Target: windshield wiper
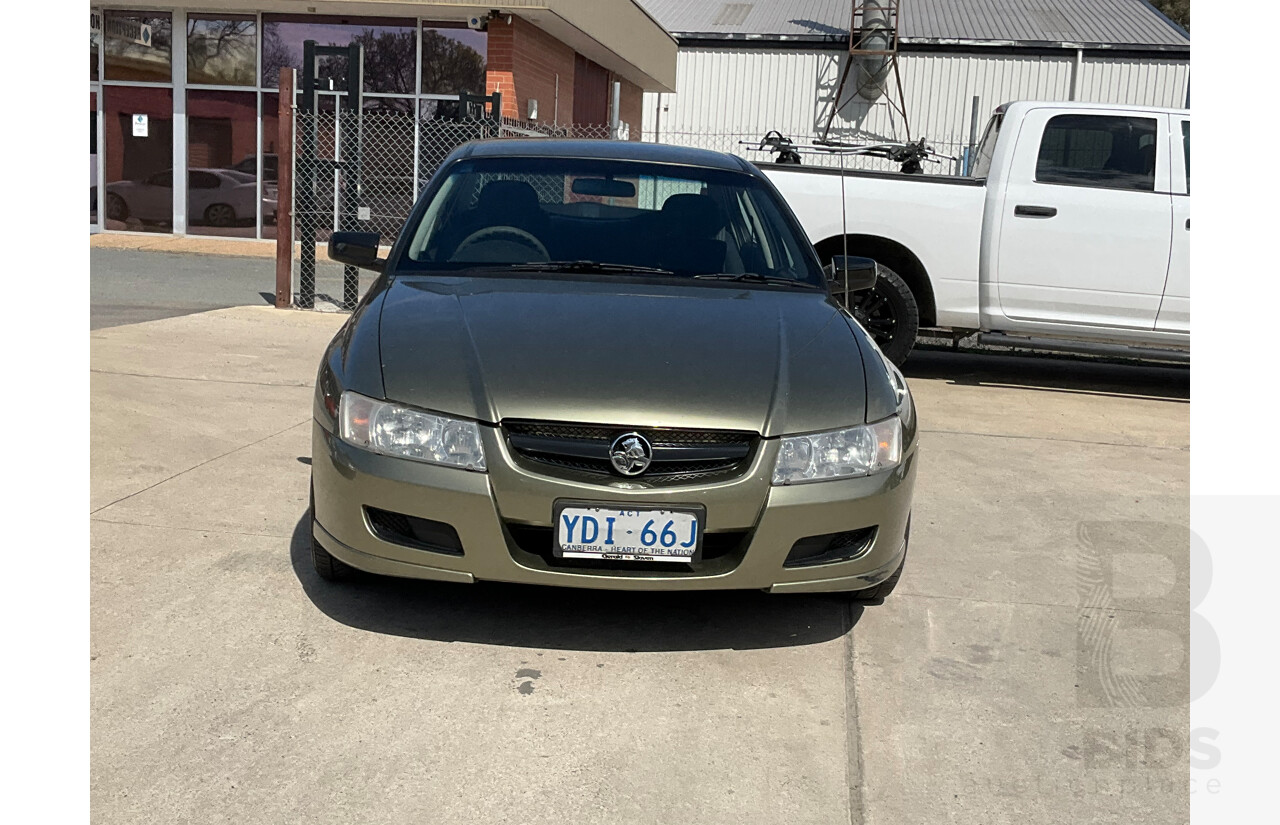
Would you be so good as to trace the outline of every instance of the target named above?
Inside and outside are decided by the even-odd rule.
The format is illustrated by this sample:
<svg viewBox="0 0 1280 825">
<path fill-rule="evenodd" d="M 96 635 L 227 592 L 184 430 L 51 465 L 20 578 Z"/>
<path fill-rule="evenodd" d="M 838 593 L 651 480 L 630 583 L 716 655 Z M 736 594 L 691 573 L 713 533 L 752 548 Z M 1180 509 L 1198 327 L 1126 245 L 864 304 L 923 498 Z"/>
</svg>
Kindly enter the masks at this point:
<svg viewBox="0 0 1280 825">
<path fill-rule="evenodd" d="M 742 273 L 709 273 L 692 276 L 697 279 L 715 280 L 741 282 L 756 283 L 774 285 L 811 287 L 812 284 L 794 279 L 762 275 L 754 272 L 746 272 Z"/>
<path fill-rule="evenodd" d="M 534 271 L 584 273 L 633 273 L 663 275 L 673 275 L 672 271 L 660 268 L 636 265 L 617 264 L 586 260 L 575 260 L 573 261 L 554 261 L 513 264 L 505 268 L 514 271 Z"/>
</svg>

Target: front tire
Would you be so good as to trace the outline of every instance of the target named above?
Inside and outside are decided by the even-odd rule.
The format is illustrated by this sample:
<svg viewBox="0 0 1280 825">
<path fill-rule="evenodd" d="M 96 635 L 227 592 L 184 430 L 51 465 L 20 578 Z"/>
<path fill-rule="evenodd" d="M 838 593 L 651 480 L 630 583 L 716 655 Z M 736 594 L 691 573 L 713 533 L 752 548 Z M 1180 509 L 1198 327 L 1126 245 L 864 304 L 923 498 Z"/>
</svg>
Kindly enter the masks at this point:
<svg viewBox="0 0 1280 825">
<path fill-rule="evenodd" d="M 903 557 L 897 569 L 886 579 L 873 587 L 855 591 L 851 591 L 844 594 L 847 600 L 855 604 L 881 604 L 894 590 L 900 579 L 905 566 L 910 536 L 911 524 L 909 516 L 904 536 L 904 550 Z"/>
<path fill-rule="evenodd" d="M 855 318 L 872 337 L 888 359 L 899 366 L 905 361 L 915 343 L 920 321 L 919 307 L 912 291 L 899 274 L 881 263 L 876 284 L 872 289 L 847 294 L 836 294 L 837 299 L 848 308 Z"/>
<path fill-rule="evenodd" d="M 356 570 L 335 557 L 322 547 L 316 538 L 314 525 L 315 521 L 314 487 L 312 482 L 310 497 L 311 505 L 309 514 L 311 523 L 309 528 L 310 544 L 313 566 L 317 574 L 325 581 L 334 582 L 348 581 L 354 577 Z"/>
<path fill-rule="evenodd" d="M 905 567 L 906 553 L 903 560 L 893 574 L 878 585 L 862 590 L 852 591 L 847 594 L 847 600 L 857 604 L 881 604 L 895 589 Z"/>
</svg>

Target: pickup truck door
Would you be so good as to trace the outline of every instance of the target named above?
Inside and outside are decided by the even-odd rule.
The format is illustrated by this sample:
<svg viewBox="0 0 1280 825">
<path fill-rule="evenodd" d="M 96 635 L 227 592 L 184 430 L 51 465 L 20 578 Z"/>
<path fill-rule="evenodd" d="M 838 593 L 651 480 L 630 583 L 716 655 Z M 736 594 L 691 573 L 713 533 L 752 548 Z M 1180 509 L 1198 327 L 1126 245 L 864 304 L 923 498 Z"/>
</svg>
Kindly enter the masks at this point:
<svg viewBox="0 0 1280 825">
<path fill-rule="evenodd" d="M 1168 274 L 1163 298 L 1156 321 L 1156 330 L 1190 333 L 1190 266 L 1189 262 L 1190 226 L 1190 118 L 1178 115 L 1167 115 L 1171 126 L 1169 138 L 1172 191 L 1172 242 Z"/>
<path fill-rule="evenodd" d="M 1000 208 L 999 231 L 993 236 L 996 290 L 1003 314 L 1010 318 L 1051 323 L 1153 330 L 1168 271 L 1171 230 L 1171 203 L 1167 141 L 1161 139 L 1165 125 L 1164 115 L 1039 108 L 1028 111 L 1020 126 Z"/>
</svg>

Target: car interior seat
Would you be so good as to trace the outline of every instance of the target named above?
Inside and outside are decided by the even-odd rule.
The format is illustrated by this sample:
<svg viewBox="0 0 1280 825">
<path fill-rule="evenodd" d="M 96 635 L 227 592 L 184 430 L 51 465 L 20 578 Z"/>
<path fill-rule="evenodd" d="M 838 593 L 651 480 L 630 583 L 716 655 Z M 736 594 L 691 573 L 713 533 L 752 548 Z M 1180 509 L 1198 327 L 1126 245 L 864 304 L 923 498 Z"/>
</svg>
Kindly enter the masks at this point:
<svg viewBox="0 0 1280 825">
<path fill-rule="evenodd" d="M 669 196 L 661 208 L 661 234 L 664 243 L 658 266 L 678 272 L 717 273 L 724 271 L 727 244 L 717 237 L 726 224 L 726 217 L 720 206 L 709 195 L 685 193 Z"/>
<path fill-rule="evenodd" d="M 528 182 L 516 180 L 497 180 L 486 183 L 481 189 L 475 205 L 461 214 L 456 223 L 448 229 L 448 241 L 443 247 L 454 251 L 469 236 L 482 229 L 499 226 L 511 226 L 529 233 L 541 241 L 546 232 L 547 221 L 535 191 Z"/>
</svg>

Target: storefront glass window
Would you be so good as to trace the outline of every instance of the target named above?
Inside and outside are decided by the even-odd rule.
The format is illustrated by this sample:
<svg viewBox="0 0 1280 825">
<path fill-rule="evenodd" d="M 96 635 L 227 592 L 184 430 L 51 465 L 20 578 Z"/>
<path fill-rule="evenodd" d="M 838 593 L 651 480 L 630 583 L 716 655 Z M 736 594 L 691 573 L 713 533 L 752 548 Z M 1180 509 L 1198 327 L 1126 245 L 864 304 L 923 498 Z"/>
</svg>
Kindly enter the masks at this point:
<svg viewBox="0 0 1280 825">
<path fill-rule="evenodd" d="M 240 85 L 251 86 L 256 82 L 256 59 L 257 29 L 255 17 L 225 15 L 215 16 L 193 15 L 188 18 L 187 28 L 188 82 L 194 84 Z"/>
<path fill-rule="evenodd" d="M 486 71 L 487 33 L 464 27 L 445 27 L 440 24 L 423 25 L 422 36 L 422 94 L 456 95 L 463 92 L 482 95 L 486 92 Z"/>
<path fill-rule="evenodd" d="M 106 11 L 104 19 L 105 59 L 105 80 L 164 82 L 171 82 L 171 18 L 169 14 L 146 14 L 135 12 Z"/>
<path fill-rule="evenodd" d="M 415 25 L 411 20 L 380 18 L 347 18 L 283 15 L 263 15 L 262 73 L 264 87 L 277 87 L 280 68 L 286 67 L 301 68 L 304 41 L 313 39 L 320 45 L 347 46 L 353 42 L 362 44 L 364 51 L 364 91 L 409 94 L 414 92 L 417 63 Z M 346 77 L 346 57 L 328 57 L 320 60 L 319 77 L 341 79 Z"/>
<path fill-rule="evenodd" d="M 257 111 L 256 92 L 202 90 L 189 92 L 187 96 L 188 136 L 188 227 L 191 234 L 251 237 L 256 236 L 257 198 Z M 269 213 L 274 210 L 274 203 L 263 208 Z"/>
<path fill-rule="evenodd" d="M 263 218 L 260 237 L 267 238 L 276 238 L 275 213 L 277 206 L 277 189 L 279 177 L 279 116 L 279 94 L 262 94 L 262 177 L 260 189 L 263 200 Z"/>
<path fill-rule="evenodd" d="M 173 98 L 171 89 L 148 87 L 109 87 L 104 88 L 105 192 L 106 228 L 116 230 L 171 232 L 173 214 L 172 171 L 172 124 Z"/>
<path fill-rule="evenodd" d="M 90 220 L 91 224 L 96 224 L 98 220 L 97 196 L 98 192 L 98 159 L 97 112 L 97 94 L 91 91 L 90 98 L 89 133 L 90 153 Z"/>
<path fill-rule="evenodd" d="M 95 82 L 99 80 L 99 52 L 101 40 L 101 13 L 96 11 L 91 11 L 91 67 L 90 76 L 91 82 Z"/>
</svg>

